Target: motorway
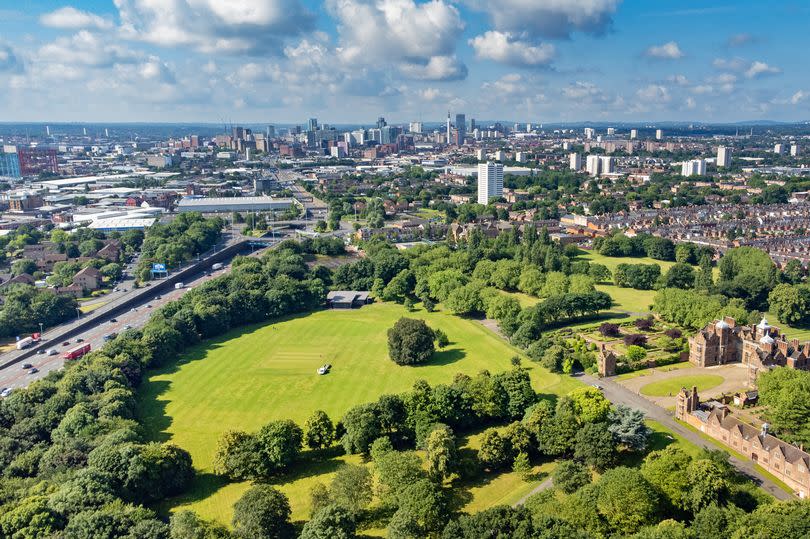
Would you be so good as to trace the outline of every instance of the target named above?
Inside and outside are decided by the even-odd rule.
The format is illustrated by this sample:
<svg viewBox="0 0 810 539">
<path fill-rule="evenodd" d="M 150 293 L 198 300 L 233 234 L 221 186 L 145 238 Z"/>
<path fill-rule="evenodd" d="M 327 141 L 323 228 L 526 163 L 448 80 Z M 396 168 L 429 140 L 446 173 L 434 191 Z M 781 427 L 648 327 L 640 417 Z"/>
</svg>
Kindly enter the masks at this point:
<svg viewBox="0 0 810 539">
<path fill-rule="evenodd" d="M 583 374 L 577 377 L 585 384 L 601 386 L 604 396 L 614 404 L 624 404 L 632 408 L 642 410 L 648 418 L 658 422 L 693 444 L 707 449 L 714 450 L 719 448 L 688 428 L 676 421 L 671 413 L 608 378 L 599 379 Z M 755 482 L 764 490 L 779 500 L 789 500 L 796 498 L 792 495 L 786 492 L 755 468 L 753 462 L 730 455 L 730 463 L 740 472 Z"/>
<path fill-rule="evenodd" d="M 102 317 L 96 325 L 68 341 L 56 341 L 50 344 L 47 350 L 55 350 L 58 355 L 38 354 L 34 355 L 22 362 L 10 365 L 0 370 L 0 388 L 10 388 L 15 389 L 25 387 L 33 381 L 42 378 L 52 371 L 62 368 L 65 362 L 62 354 L 82 344 L 89 343 L 92 351 L 102 347 L 104 343 L 104 335 L 111 333 L 121 333 L 130 327 L 137 328 L 144 325 L 153 311 L 170 301 L 177 299 L 192 288 L 229 270 L 229 265 L 224 268 L 208 275 L 204 272 L 199 273 L 185 283 L 187 287 L 164 292 L 158 300 L 158 295 L 146 294 L 142 302 L 130 310 L 115 317 L 115 322 L 111 321 L 112 317 Z M 32 375 L 22 366 L 29 364 L 40 371 Z M 44 337 L 43 342 L 48 342 Z M 69 341 L 68 345 L 62 344 Z M 76 339 L 82 339 L 81 343 Z"/>
</svg>

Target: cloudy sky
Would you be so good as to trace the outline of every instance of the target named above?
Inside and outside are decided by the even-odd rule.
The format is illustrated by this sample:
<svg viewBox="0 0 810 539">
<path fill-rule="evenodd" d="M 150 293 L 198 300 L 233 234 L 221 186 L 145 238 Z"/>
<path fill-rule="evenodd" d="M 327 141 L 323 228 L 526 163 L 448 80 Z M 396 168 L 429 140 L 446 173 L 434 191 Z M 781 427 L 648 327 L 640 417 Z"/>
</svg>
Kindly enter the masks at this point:
<svg viewBox="0 0 810 539">
<path fill-rule="evenodd" d="M 0 121 L 171 121 L 302 123 L 311 115 L 330 123 L 368 123 L 381 114 L 394 121 L 439 121 L 449 110 L 477 118 L 540 122 L 597 121 L 683 121 L 810 120 L 810 75 L 805 54 L 810 8 L 806 0 L 767 2 L 760 0 L 91 0 L 54 1 L 0 0 Z"/>
</svg>

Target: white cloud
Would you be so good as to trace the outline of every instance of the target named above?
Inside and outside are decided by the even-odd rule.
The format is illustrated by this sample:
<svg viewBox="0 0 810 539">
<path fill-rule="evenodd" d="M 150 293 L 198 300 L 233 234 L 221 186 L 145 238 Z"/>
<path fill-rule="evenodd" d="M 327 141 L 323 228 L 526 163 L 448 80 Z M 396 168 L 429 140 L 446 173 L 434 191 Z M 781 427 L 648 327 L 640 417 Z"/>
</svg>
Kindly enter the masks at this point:
<svg viewBox="0 0 810 539">
<path fill-rule="evenodd" d="M 298 0 L 230 0 L 226 2 L 219 0 L 114 0 L 120 14 L 122 35 L 129 39 L 138 40 L 166 47 L 187 46 L 206 53 L 242 53 L 258 55 L 277 54 L 283 47 L 284 38 L 297 35 L 313 27 L 315 17 L 304 8 Z"/>
<path fill-rule="evenodd" d="M 423 3 L 417 3 L 413 0 L 326 0 L 326 7 L 337 20 L 339 37 L 336 52 L 339 59 L 347 65 L 376 66 L 393 63 L 405 77 L 426 80 L 453 80 L 467 77 L 467 69 L 455 55 L 456 41 L 465 27 L 457 7 L 442 0 L 433 0 Z"/>
<path fill-rule="evenodd" d="M 102 67 L 109 67 L 117 63 L 131 63 L 137 61 L 142 55 L 127 48 L 117 43 L 113 43 L 106 37 L 86 30 L 82 30 L 71 36 L 58 38 L 54 41 L 43 45 L 36 53 L 38 63 L 56 63 L 73 64 L 79 66 Z"/>
<path fill-rule="evenodd" d="M 551 38 L 556 39 L 569 38 L 572 33 L 576 31 L 599 35 L 605 33 L 612 24 L 612 17 L 622 0 L 468 0 L 472 7 L 485 11 L 489 14 L 495 30 L 525 36 L 532 42 L 542 38 Z"/>
<path fill-rule="evenodd" d="M 415 63 L 404 63 L 400 64 L 400 70 L 403 75 L 409 78 L 420 80 L 441 81 L 457 80 L 466 79 L 468 72 L 467 67 L 459 60 L 454 56 L 433 56 L 425 64 Z"/>
<path fill-rule="evenodd" d="M 729 37 L 726 43 L 728 47 L 737 47 L 742 46 L 748 44 L 754 43 L 756 40 L 754 36 L 748 33 L 739 33 L 733 35 Z"/>
<path fill-rule="evenodd" d="M 677 74 L 671 76 L 667 78 L 667 82 L 668 81 L 679 86 L 687 86 L 689 83 L 689 79 L 685 75 L 681 74 Z"/>
<path fill-rule="evenodd" d="M 468 41 L 473 48 L 478 59 L 487 59 L 511 65 L 529 67 L 546 66 L 550 64 L 556 55 L 556 50 L 553 45 L 546 43 L 535 45 L 515 38 L 511 34 L 497 31 L 490 31 L 478 36 Z"/>
<path fill-rule="evenodd" d="M 745 72 L 745 76 L 750 79 L 770 75 L 781 73 L 781 71 L 778 67 L 771 66 L 764 62 L 758 61 L 754 61 Z"/>
<path fill-rule="evenodd" d="M 645 52 L 645 56 L 651 58 L 672 60 L 681 58 L 685 55 L 681 50 L 677 42 L 671 41 L 661 45 L 649 47 Z"/>
<path fill-rule="evenodd" d="M 684 103 L 685 108 L 690 109 L 690 110 L 695 108 L 696 107 L 696 103 L 693 97 L 687 97 Z"/>
<path fill-rule="evenodd" d="M 113 27 L 113 23 L 111 20 L 89 12 L 79 10 L 71 6 L 67 6 L 45 14 L 40 17 L 40 21 L 43 25 L 54 28 L 67 29 L 84 29 L 88 28 L 103 29 L 109 29 Z"/>
<path fill-rule="evenodd" d="M 0 43 L 0 72 L 17 72 L 22 70 L 22 63 L 11 47 L 3 43 Z"/>
<path fill-rule="evenodd" d="M 790 102 L 793 105 L 797 105 L 806 99 L 810 96 L 807 92 L 800 90 L 791 95 Z"/>
<path fill-rule="evenodd" d="M 577 101 L 583 101 L 591 103 L 601 103 L 606 102 L 608 98 L 601 89 L 592 83 L 588 82 L 578 81 L 562 89 L 562 95 L 569 99 Z"/>
<path fill-rule="evenodd" d="M 671 96 L 668 89 L 661 85 L 651 84 L 637 90 L 636 94 L 638 98 L 645 102 L 650 103 L 663 104 L 671 101 Z"/>
</svg>

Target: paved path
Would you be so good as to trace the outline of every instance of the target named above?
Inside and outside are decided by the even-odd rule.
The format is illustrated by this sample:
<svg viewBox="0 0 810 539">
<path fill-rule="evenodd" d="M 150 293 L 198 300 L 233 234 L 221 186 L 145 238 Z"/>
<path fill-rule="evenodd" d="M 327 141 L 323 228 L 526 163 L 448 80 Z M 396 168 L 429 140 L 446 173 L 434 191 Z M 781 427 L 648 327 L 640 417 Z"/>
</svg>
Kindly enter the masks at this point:
<svg viewBox="0 0 810 539">
<path fill-rule="evenodd" d="M 748 370 L 741 363 L 736 363 L 706 368 L 691 367 L 669 370 L 651 369 L 649 374 L 628 378 L 618 382 L 633 393 L 637 393 L 646 385 L 654 382 L 687 376 L 719 375 L 723 378 L 722 382 L 716 386 L 706 390 L 701 390 L 700 395 L 706 400 L 725 394 L 734 393 L 746 388 L 748 377 Z M 676 392 L 668 396 L 647 396 L 646 398 L 652 401 L 659 406 L 666 409 L 675 407 L 676 401 Z"/>
<path fill-rule="evenodd" d="M 537 493 L 552 487 L 553 485 L 553 481 L 551 476 L 549 476 L 527 494 L 524 496 L 513 505 L 515 507 L 523 505 L 530 497 Z"/>
<path fill-rule="evenodd" d="M 681 424 L 667 411 L 641 396 L 636 394 L 609 378 L 605 379 L 598 379 L 584 374 L 577 377 L 586 384 L 599 384 L 603 389 L 604 395 L 615 404 L 623 404 L 644 411 L 648 418 L 658 422 L 693 444 L 709 449 L 718 449 L 715 445 L 709 442 L 699 435 Z M 730 462 L 739 471 L 747 476 L 759 486 L 779 500 L 788 500 L 796 498 L 783 490 L 757 470 L 752 462 L 748 460 L 742 460 L 730 454 Z"/>
</svg>

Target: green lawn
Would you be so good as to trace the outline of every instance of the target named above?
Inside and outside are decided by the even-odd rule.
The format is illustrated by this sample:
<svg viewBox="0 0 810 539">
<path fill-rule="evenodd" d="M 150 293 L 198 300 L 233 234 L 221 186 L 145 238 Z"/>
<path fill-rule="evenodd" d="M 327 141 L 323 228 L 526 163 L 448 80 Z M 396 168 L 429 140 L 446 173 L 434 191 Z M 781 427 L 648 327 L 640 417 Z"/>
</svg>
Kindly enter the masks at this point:
<svg viewBox="0 0 810 539">
<path fill-rule="evenodd" d="M 352 405 L 375 400 L 382 394 L 405 392 L 420 377 L 433 384 L 451 382 L 457 372 L 473 375 L 484 369 L 494 373 L 509 369 L 511 356 L 522 354 L 479 323 L 440 312 L 408 312 L 400 305 L 379 303 L 350 311 L 327 310 L 272 323 L 250 326 L 190 349 L 177 364 L 149 374 L 139 393 L 141 417 L 151 439 L 174 442 L 190 452 L 199 475 L 191 491 L 165 508 L 188 507 L 207 517 L 229 522 L 233 504 L 250 485 L 246 483 L 228 484 L 212 474 L 211 463 L 219 436 L 228 429 L 257 430 L 270 420 L 288 418 L 302 424 L 315 409 L 323 409 L 336 421 Z M 416 367 L 399 367 L 387 358 L 386 330 L 401 316 L 424 318 L 432 328 L 442 328 L 452 343 L 427 365 Z M 342 461 L 361 462 L 358 456 L 315 459 L 298 467 L 292 475 L 278 479 L 277 485 L 290 497 L 294 519 L 309 518 L 309 489 L 317 480 L 327 483 Z M 557 376 L 524 359 L 537 392 L 563 394 L 580 385 L 574 378 Z M 315 369 L 327 362 L 334 366 L 328 376 L 318 376 Z"/>
<path fill-rule="evenodd" d="M 696 385 L 699 392 L 710 389 L 719 385 L 724 381 L 724 377 L 713 374 L 705 374 L 703 375 L 697 375 L 679 376 L 667 379 L 649 383 L 641 388 L 641 394 L 649 396 L 667 396 L 676 394 L 684 387 L 690 388 Z"/>
<path fill-rule="evenodd" d="M 625 263 L 628 264 L 659 264 L 663 273 L 676 263 L 669 261 L 656 260 L 648 257 L 610 257 L 602 255 L 594 251 L 584 251 L 584 254 L 578 258 L 602 264 L 609 268 L 613 272 L 619 264 Z"/>
<path fill-rule="evenodd" d="M 648 368 L 618 375 L 615 379 L 620 380 L 624 380 L 644 376 L 648 376 L 656 372 L 666 372 L 688 368 L 694 366 L 687 361 L 683 362 L 660 367 Z"/>
</svg>

